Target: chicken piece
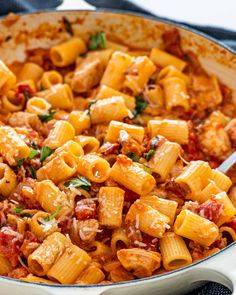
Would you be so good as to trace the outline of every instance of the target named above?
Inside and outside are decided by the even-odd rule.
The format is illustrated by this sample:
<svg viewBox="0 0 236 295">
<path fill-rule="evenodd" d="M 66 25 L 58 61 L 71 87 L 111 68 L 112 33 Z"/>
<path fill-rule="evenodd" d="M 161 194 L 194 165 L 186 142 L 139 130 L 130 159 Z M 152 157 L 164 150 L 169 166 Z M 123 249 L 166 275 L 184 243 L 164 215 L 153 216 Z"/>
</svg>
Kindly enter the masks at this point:
<svg viewBox="0 0 236 295">
<path fill-rule="evenodd" d="M 74 91 L 78 93 L 82 93 L 87 91 L 91 89 L 99 83 L 102 77 L 104 71 L 104 67 L 100 59 L 96 59 L 94 60 L 88 60 L 90 61 L 85 60 L 80 64 L 76 70 L 71 82 L 71 86 Z"/>
<path fill-rule="evenodd" d="M 202 130 L 199 135 L 199 142 L 201 150 L 206 154 L 210 156 L 218 159 L 221 161 L 223 160 L 232 153 L 232 148 L 231 143 L 229 137 L 227 133 L 223 127 L 222 124 L 217 122 L 210 117 L 210 118 L 206 120 L 205 124 L 203 125 Z"/>
<path fill-rule="evenodd" d="M 233 119 L 226 125 L 225 130 L 229 136 L 229 137 L 234 148 L 236 147 L 236 119 Z"/>
</svg>

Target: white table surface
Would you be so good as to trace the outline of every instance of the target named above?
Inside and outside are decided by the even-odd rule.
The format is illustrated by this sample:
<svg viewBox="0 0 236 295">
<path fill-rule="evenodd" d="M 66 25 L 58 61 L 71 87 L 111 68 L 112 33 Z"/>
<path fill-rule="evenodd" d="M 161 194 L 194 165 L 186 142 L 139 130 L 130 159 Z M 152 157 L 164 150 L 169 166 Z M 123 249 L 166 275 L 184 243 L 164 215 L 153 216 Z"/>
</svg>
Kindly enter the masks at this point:
<svg viewBox="0 0 236 295">
<path fill-rule="evenodd" d="M 217 26 L 236 31 L 236 0 L 130 0 L 137 4 L 158 14 L 158 15 L 180 21 L 188 22 L 193 24 Z M 93 7 L 82 0 L 64 0 L 64 3 L 58 9 L 92 9 Z M 118 0 L 109 0 L 112 1 L 120 1 Z"/>
</svg>

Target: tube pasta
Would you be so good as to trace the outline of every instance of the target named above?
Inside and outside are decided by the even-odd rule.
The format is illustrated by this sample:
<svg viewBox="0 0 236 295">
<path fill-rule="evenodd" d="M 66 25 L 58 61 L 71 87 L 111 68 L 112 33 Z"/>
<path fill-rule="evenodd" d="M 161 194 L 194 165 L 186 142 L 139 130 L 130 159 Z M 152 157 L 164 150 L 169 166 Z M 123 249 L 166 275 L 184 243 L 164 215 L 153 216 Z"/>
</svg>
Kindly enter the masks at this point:
<svg viewBox="0 0 236 295">
<path fill-rule="evenodd" d="M 156 68 L 152 61 L 147 57 L 145 56 L 138 56 L 126 71 L 125 79 L 124 84 L 124 88 L 127 88 L 131 90 L 134 95 L 138 95 L 141 92 L 151 76 L 154 72 Z"/>
<path fill-rule="evenodd" d="M 189 140 L 189 131 L 188 126 L 186 121 L 180 120 L 173 120 L 166 119 L 162 120 L 150 120 L 147 125 L 150 136 L 153 137 L 157 135 L 161 135 L 167 138 L 168 140 L 176 142 L 180 144 L 187 144 Z"/>
<path fill-rule="evenodd" d="M 49 221 L 45 221 L 45 219 L 48 215 L 48 213 L 41 211 L 39 211 L 33 216 L 29 223 L 30 230 L 40 239 L 43 239 L 54 232 L 59 231 L 59 229 L 55 220 Z"/>
<path fill-rule="evenodd" d="M 39 277 L 29 274 L 28 276 L 24 278 L 20 278 L 20 280 L 27 282 L 34 283 L 39 283 L 52 284 L 56 284 L 55 282 Z"/>
<path fill-rule="evenodd" d="M 125 229 L 120 227 L 121 228 L 114 229 L 112 233 L 111 242 L 111 248 L 113 253 L 116 254 L 119 249 L 119 245 L 121 245 L 126 248 L 129 248 L 130 242 L 130 241 L 126 233 Z"/>
<path fill-rule="evenodd" d="M 183 238 L 179 236 L 172 232 L 167 232 L 164 236 L 164 237 L 160 239 L 160 250 L 162 255 L 162 259 L 163 265 L 166 270 L 172 270 L 180 268 L 192 263 L 192 258 Z"/>
<path fill-rule="evenodd" d="M 231 201 L 227 195 L 226 192 L 221 192 L 214 196 L 214 200 L 223 205 L 223 210 L 222 214 L 221 214 L 218 222 L 217 223 L 218 227 L 219 226 L 228 221 L 236 214 L 236 209 Z"/>
<path fill-rule="evenodd" d="M 99 203 L 98 216 L 99 223 L 104 226 L 106 226 L 110 228 L 117 228 L 121 226 L 122 222 L 122 213 L 123 209 L 124 197 L 125 191 L 117 187 L 101 187 L 99 191 L 99 195 L 98 199 Z"/>
<path fill-rule="evenodd" d="M 5 197 L 8 197 L 15 187 L 16 187 L 17 183 L 16 175 L 12 169 L 6 164 L 2 163 L 0 163 L 0 194 Z"/>
<path fill-rule="evenodd" d="M 107 261 L 105 260 L 110 260 L 112 256 L 111 248 L 103 243 L 98 241 L 95 241 L 90 244 L 91 249 L 95 249 L 94 248 L 96 249 L 94 250 L 89 251 L 89 254 L 92 259 L 95 259 L 102 262 Z"/>
<path fill-rule="evenodd" d="M 26 105 L 26 111 L 30 113 L 34 113 L 38 115 L 41 115 L 46 113 L 50 110 L 51 106 L 51 104 L 50 104 L 42 98 L 38 97 L 34 97 L 29 100 L 28 101 Z"/>
<path fill-rule="evenodd" d="M 176 162 L 181 150 L 180 146 L 176 143 L 166 141 L 156 150 L 154 155 L 149 162 L 149 166 L 152 168 L 152 172 L 157 173 L 160 178 L 161 181 L 165 181 L 167 178 L 171 170 Z"/>
<path fill-rule="evenodd" d="M 150 104 L 154 105 L 158 107 L 163 107 L 164 105 L 164 93 L 160 85 L 151 85 L 145 89 L 145 96 L 150 103 Z"/>
<path fill-rule="evenodd" d="M 68 121 L 74 127 L 76 135 L 80 134 L 85 130 L 90 128 L 91 126 L 90 119 L 89 115 L 87 111 L 73 111 L 69 114 Z"/>
<path fill-rule="evenodd" d="M 8 274 L 6 273 L 9 273 L 13 268 L 9 261 L 8 260 L 8 259 L 1 255 L 0 256 L 0 275 L 3 276 Z"/>
<path fill-rule="evenodd" d="M 112 120 L 109 124 L 106 136 L 106 140 L 110 142 L 115 142 L 118 140 L 119 136 L 121 130 L 125 130 L 132 138 L 136 140 L 140 143 L 143 141 L 144 135 L 144 128 L 139 126 L 128 124 Z"/>
<path fill-rule="evenodd" d="M 231 186 L 232 184 L 232 182 L 230 178 L 226 175 L 216 169 L 213 169 L 211 178 L 216 184 L 220 189 L 227 192 Z"/>
<path fill-rule="evenodd" d="M 140 229 L 143 232 L 149 235 L 154 237 L 161 238 L 169 226 L 170 221 L 169 217 L 161 213 L 157 210 L 143 202 L 139 200 L 138 200 L 130 207 L 125 219 L 125 221 L 127 224 L 136 222 L 135 223 L 136 229 Z"/>
<path fill-rule="evenodd" d="M 185 81 L 186 84 L 190 84 L 190 78 L 175 67 L 171 65 L 165 67 L 159 72 L 158 77 L 158 83 L 162 83 L 164 79 L 172 77 L 177 77 Z"/>
<path fill-rule="evenodd" d="M 78 284 L 97 284 L 104 280 L 105 278 L 105 276 L 102 270 L 98 267 L 92 265 L 90 266 L 89 266 L 80 274 L 75 283 Z"/>
<path fill-rule="evenodd" d="M 118 156 L 116 163 L 112 166 L 110 175 L 115 181 L 140 195 L 144 195 L 149 193 L 153 189 L 155 185 L 155 181 L 154 177 L 142 169 L 138 164 L 133 162 L 127 157 L 123 155 L 122 156 Z"/>
<path fill-rule="evenodd" d="M 65 193 L 59 190 L 59 189 L 52 181 L 48 180 L 42 180 L 44 181 L 37 182 L 35 185 L 35 189 L 34 189 L 36 196 L 37 199 L 40 204 L 45 211 L 52 214 L 56 212 L 57 209 L 61 207 L 61 210 L 56 217 L 57 219 L 61 216 L 66 215 L 71 209 L 69 202 Z M 37 222 L 37 218 L 35 221 Z"/>
<path fill-rule="evenodd" d="M 95 154 L 89 154 L 79 157 L 78 161 L 78 165 L 77 172 L 82 175 L 86 177 L 90 180 L 99 183 L 103 182 L 109 177 L 110 171 L 110 166 L 108 162 L 104 159 Z"/>
<path fill-rule="evenodd" d="M 59 67 L 64 67 L 74 63 L 78 55 L 82 54 L 86 52 L 86 46 L 83 40 L 79 38 L 72 38 L 72 39 L 68 41 L 58 45 L 51 48 L 50 53 L 50 57 L 54 65 L 58 66 Z"/>
<path fill-rule="evenodd" d="M 28 258 L 28 264 L 29 268 L 33 274 L 35 274 L 39 276 L 43 276 L 46 275 L 49 270 L 55 262 L 64 251 L 64 250 L 72 244 L 70 242 L 63 234 L 56 232 L 47 237 L 43 242 Z"/>
<path fill-rule="evenodd" d="M 217 226 L 212 222 L 186 209 L 181 211 L 179 215 L 177 217 L 174 226 L 174 231 L 176 234 L 194 241 L 198 243 L 203 246 L 207 247 L 209 246 L 218 238 L 219 234 L 219 230 Z"/>
<path fill-rule="evenodd" d="M 212 174 L 212 171 L 208 163 L 203 161 L 192 161 L 184 170 L 174 181 L 180 184 L 185 184 L 188 186 L 192 193 L 200 191 L 206 186 L 210 179 Z"/>
<path fill-rule="evenodd" d="M 43 68 L 38 65 L 38 64 L 30 62 L 26 63 L 25 63 L 18 76 L 18 80 L 21 81 L 29 80 L 29 79 L 34 81 L 34 83 L 37 83 L 39 81 L 43 74 Z"/>
<path fill-rule="evenodd" d="M 118 96 L 123 98 L 127 107 L 128 108 L 132 111 L 134 110 L 135 106 L 135 97 L 133 96 L 131 96 L 116 90 L 112 88 L 105 85 L 102 85 L 99 90 L 95 98 L 97 100 L 103 99 L 110 98 L 115 96 L 116 98 Z"/>
<path fill-rule="evenodd" d="M 36 176 L 37 174 L 37 179 L 40 181 L 47 179 L 49 179 L 53 181 L 53 182 L 57 184 L 61 181 L 68 179 L 75 174 L 77 167 L 77 163 L 78 161 L 67 152 L 65 152 L 58 155 L 51 160 L 38 170 L 37 171 Z M 60 173 L 55 173 L 55 171 L 60 171 Z"/>
<path fill-rule="evenodd" d="M 134 275 L 135 275 L 140 278 L 151 276 L 154 270 L 158 269 L 160 267 L 161 259 L 160 253 L 136 248 L 131 248 L 133 249 L 122 249 L 117 252 L 117 256 L 123 267 L 129 271 L 133 271 Z"/>
<path fill-rule="evenodd" d="M 186 64 L 184 61 L 166 52 L 156 48 L 153 48 L 151 51 L 150 58 L 154 63 L 162 67 L 166 67 L 167 66 L 172 65 L 176 68 L 181 71 L 185 68 Z"/>
<path fill-rule="evenodd" d="M 69 85 L 65 84 L 56 84 L 51 87 L 51 88 L 37 93 L 37 96 L 44 98 L 47 102 L 51 104 L 53 108 L 58 108 L 66 110 L 71 110 L 73 106 L 73 102 L 74 96 L 73 98 L 73 93 Z"/>
<path fill-rule="evenodd" d="M 226 226 L 222 226 L 219 228 L 219 232 L 223 235 L 224 233 L 229 234 L 233 241 L 236 241 L 236 232 L 230 227 Z"/>
<path fill-rule="evenodd" d="M 19 103 L 19 101 L 15 96 L 15 92 L 14 90 L 10 90 L 5 93 L 7 94 L 2 95 L 2 108 L 7 112 L 15 112 L 19 111 L 23 109 L 23 106 L 25 102 L 25 100 L 23 97 Z"/>
<path fill-rule="evenodd" d="M 43 73 L 40 83 L 41 87 L 44 89 L 49 89 L 53 86 L 57 84 L 61 84 L 63 83 L 63 79 L 60 73 L 56 71 L 52 70 L 53 71 L 48 71 Z"/>
<path fill-rule="evenodd" d="M 86 136 L 80 135 L 81 136 L 76 136 L 75 139 L 78 143 L 80 143 L 83 149 L 85 154 L 97 152 L 96 151 L 99 149 L 100 143 L 95 137 L 90 136 Z"/>
<path fill-rule="evenodd" d="M 90 262 L 92 260 L 89 256 L 85 251 L 74 245 L 70 246 L 70 247 L 66 248 L 64 252 L 55 263 L 47 273 L 48 278 L 54 280 L 58 281 L 63 284 L 71 284 L 75 282 L 78 277 Z"/>
<path fill-rule="evenodd" d="M 119 51 L 115 51 L 117 52 L 114 52 L 108 64 L 101 81 L 101 85 L 105 85 L 114 89 L 118 90 L 122 87 L 125 80 L 125 72 L 132 62 L 132 57 L 131 57 L 125 53 Z"/>
<path fill-rule="evenodd" d="M 169 217 L 171 226 L 174 222 L 175 217 L 178 204 L 176 201 L 169 200 L 157 197 L 158 196 L 153 195 L 149 195 L 147 196 L 142 196 L 140 197 L 140 201 L 152 207 L 153 209 L 157 210 L 161 213 Z"/>
<path fill-rule="evenodd" d="M 183 107 L 186 111 L 189 110 L 190 106 L 189 101 L 189 96 L 187 93 L 186 83 L 183 79 L 176 77 L 169 77 L 171 78 L 166 78 L 162 81 L 163 89 L 164 87 L 165 102 L 167 110 L 170 110 L 176 107 Z"/>
<path fill-rule="evenodd" d="M 90 106 L 90 112 L 91 122 L 92 124 L 107 123 L 113 120 L 121 121 L 122 120 L 129 115 L 129 113 L 128 109 L 125 104 L 125 102 L 123 98 L 118 96 L 119 97 L 114 97 L 101 100 L 99 100 L 95 103 Z"/>
<path fill-rule="evenodd" d="M 75 135 L 75 129 L 69 122 L 61 120 L 55 123 L 54 127 L 50 132 L 47 138 L 45 139 L 44 144 L 46 146 L 50 147 L 51 149 L 55 149 L 61 146 L 68 141 L 73 139 Z"/>
<path fill-rule="evenodd" d="M 221 190 L 216 184 L 214 181 L 210 181 L 208 185 L 200 192 L 195 194 L 192 194 L 191 199 L 195 201 L 195 200 L 199 202 L 200 203 L 202 203 L 206 201 L 212 197 L 212 195 L 218 194 Z"/>
<path fill-rule="evenodd" d="M 0 62 L 0 94 L 4 94 L 14 86 L 16 82 L 16 77 L 12 72 L 4 63 L 1 59 Z"/>
<path fill-rule="evenodd" d="M 0 153 L 6 160 L 9 164 L 15 166 L 17 163 L 17 159 L 22 158 L 27 158 L 30 152 L 30 149 L 20 137 L 17 133 L 12 127 L 6 126 L 0 126 Z"/>
</svg>

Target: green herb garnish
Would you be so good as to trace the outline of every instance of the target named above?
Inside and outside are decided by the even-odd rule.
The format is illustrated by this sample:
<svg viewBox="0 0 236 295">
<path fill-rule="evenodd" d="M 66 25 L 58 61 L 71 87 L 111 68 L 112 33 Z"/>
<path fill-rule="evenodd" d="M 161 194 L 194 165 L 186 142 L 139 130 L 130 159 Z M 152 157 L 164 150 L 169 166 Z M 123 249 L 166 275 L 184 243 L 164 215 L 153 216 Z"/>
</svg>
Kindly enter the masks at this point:
<svg viewBox="0 0 236 295">
<path fill-rule="evenodd" d="M 34 215 L 34 214 L 24 213 L 19 215 L 22 217 L 32 218 Z"/>
<path fill-rule="evenodd" d="M 25 159 L 24 158 L 20 158 L 18 159 L 17 160 L 17 166 L 21 169 L 23 165 Z"/>
<path fill-rule="evenodd" d="M 22 207 L 17 207 L 13 208 L 13 209 L 15 213 L 19 213 L 25 209 Z"/>
<path fill-rule="evenodd" d="M 31 94 L 30 93 L 27 89 L 23 89 L 22 91 L 24 96 L 27 101 L 31 98 Z"/>
<path fill-rule="evenodd" d="M 30 165 L 29 168 L 29 170 L 33 179 L 36 179 L 36 172 L 34 168 Z"/>
<path fill-rule="evenodd" d="M 60 206 L 52 215 L 49 215 L 44 218 L 45 221 L 48 222 L 52 220 L 60 213 L 64 206 Z"/>
<path fill-rule="evenodd" d="M 69 188 L 69 189 L 74 188 L 80 187 L 85 190 L 88 191 L 90 190 L 91 185 L 90 181 L 86 178 L 82 176 L 76 178 L 72 178 L 71 180 L 65 182 L 64 185 Z"/>
<path fill-rule="evenodd" d="M 62 22 L 63 20 L 63 24 L 65 28 L 65 29 L 69 34 L 73 36 L 74 34 L 71 23 L 70 22 L 66 17 L 63 17 Z"/>
<path fill-rule="evenodd" d="M 133 113 L 133 114 L 136 118 L 136 116 L 143 113 L 146 108 L 148 104 L 149 103 L 145 100 L 144 100 L 142 96 L 136 96 L 136 104 L 135 109 Z"/>
<path fill-rule="evenodd" d="M 50 111 L 46 114 L 44 114 L 38 115 L 39 119 L 43 122 L 47 122 L 53 119 L 53 115 L 57 112 L 54 110 L 48 110 Z"/>
<path fill-rule="evenodd" d="M 40 156 L 40 160 L 42 164 L 44 160 L 51 155 L 54 151 L 54 150 L 46 146 L 44 146 L 41 151 Z"/>
<path fill-rule="evenodd" d="M 97 102 L 97 100 L 91 100 L 88 104 L 88 115 L 90 115 L 90 110 L 91 106 Z"/>
<path fill-rule="evenodd" d="M 126 155 L 131 159 L 133 160 L 131 161 L 138 162 L 139 162 L 139 158 L 135 153 L 131 152 L 130 152 Z"/>
<path fill-rule="evenodd" d="M 152 158 L 155 153 L 155 150 L 154 149 L 150 149 L 148 153 L 144 154 L 145 159 L 148 161 Z"/>
<path fill-rule="evenodd" d="M 39 148 L 36 142 L 34 141 L 33 140 L 30 144 L 30 146 L 34 149 L 39 149 Z"/>
<path fill-rule="evenodd" d="M 29 160 L 31 160 L 40 153 L 39 152 L 39 151 L 35 149 L 31 149 L 30 153 L 28 157 Z"/>
<path fill-rule="evenodd" d="M 106 48 L 106 36 L 104 32 L 97 32 L 95 35 L 91 36 L 89 44 L 89 48 L 90 50 L 94 50 L 99 48 L 103 49 Z"/>
</svg>

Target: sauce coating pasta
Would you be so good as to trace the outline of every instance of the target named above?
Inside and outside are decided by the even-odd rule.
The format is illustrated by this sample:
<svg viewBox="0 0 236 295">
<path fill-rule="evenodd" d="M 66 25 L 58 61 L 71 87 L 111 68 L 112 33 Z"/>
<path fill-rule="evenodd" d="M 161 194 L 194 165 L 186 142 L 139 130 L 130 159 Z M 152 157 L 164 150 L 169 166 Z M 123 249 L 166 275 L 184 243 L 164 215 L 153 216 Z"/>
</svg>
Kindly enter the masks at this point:
<svg viewBox="0 0 236 295">
<path fill-rule="evenodd" d="M 0 129 L 0 275 L 27 281 L 55 284 L 94 284 L 127 281 L 150 276 L 183 267 L 221 250 L 236 239 L 236 228 L 235 185 L 233 179 L 216 170 L 219 165 L 236 148 L 236 107 L 232 100 L 231 91 L 214 76 L 208 76 L 193 53 L 183 51 L 179 34 L 175 28 L 163 33 L 163 50 L 156 48 L 139 52 L 106 39 L 105 32 L 98 32 L 90 37 L 88 42 L 77 36 L 46 50 L 41 48 L 28 56 L 17 72 L 13 65 L 6 65 L 0 60 L 0 92 L 1 96 Z"/>
</svg>

